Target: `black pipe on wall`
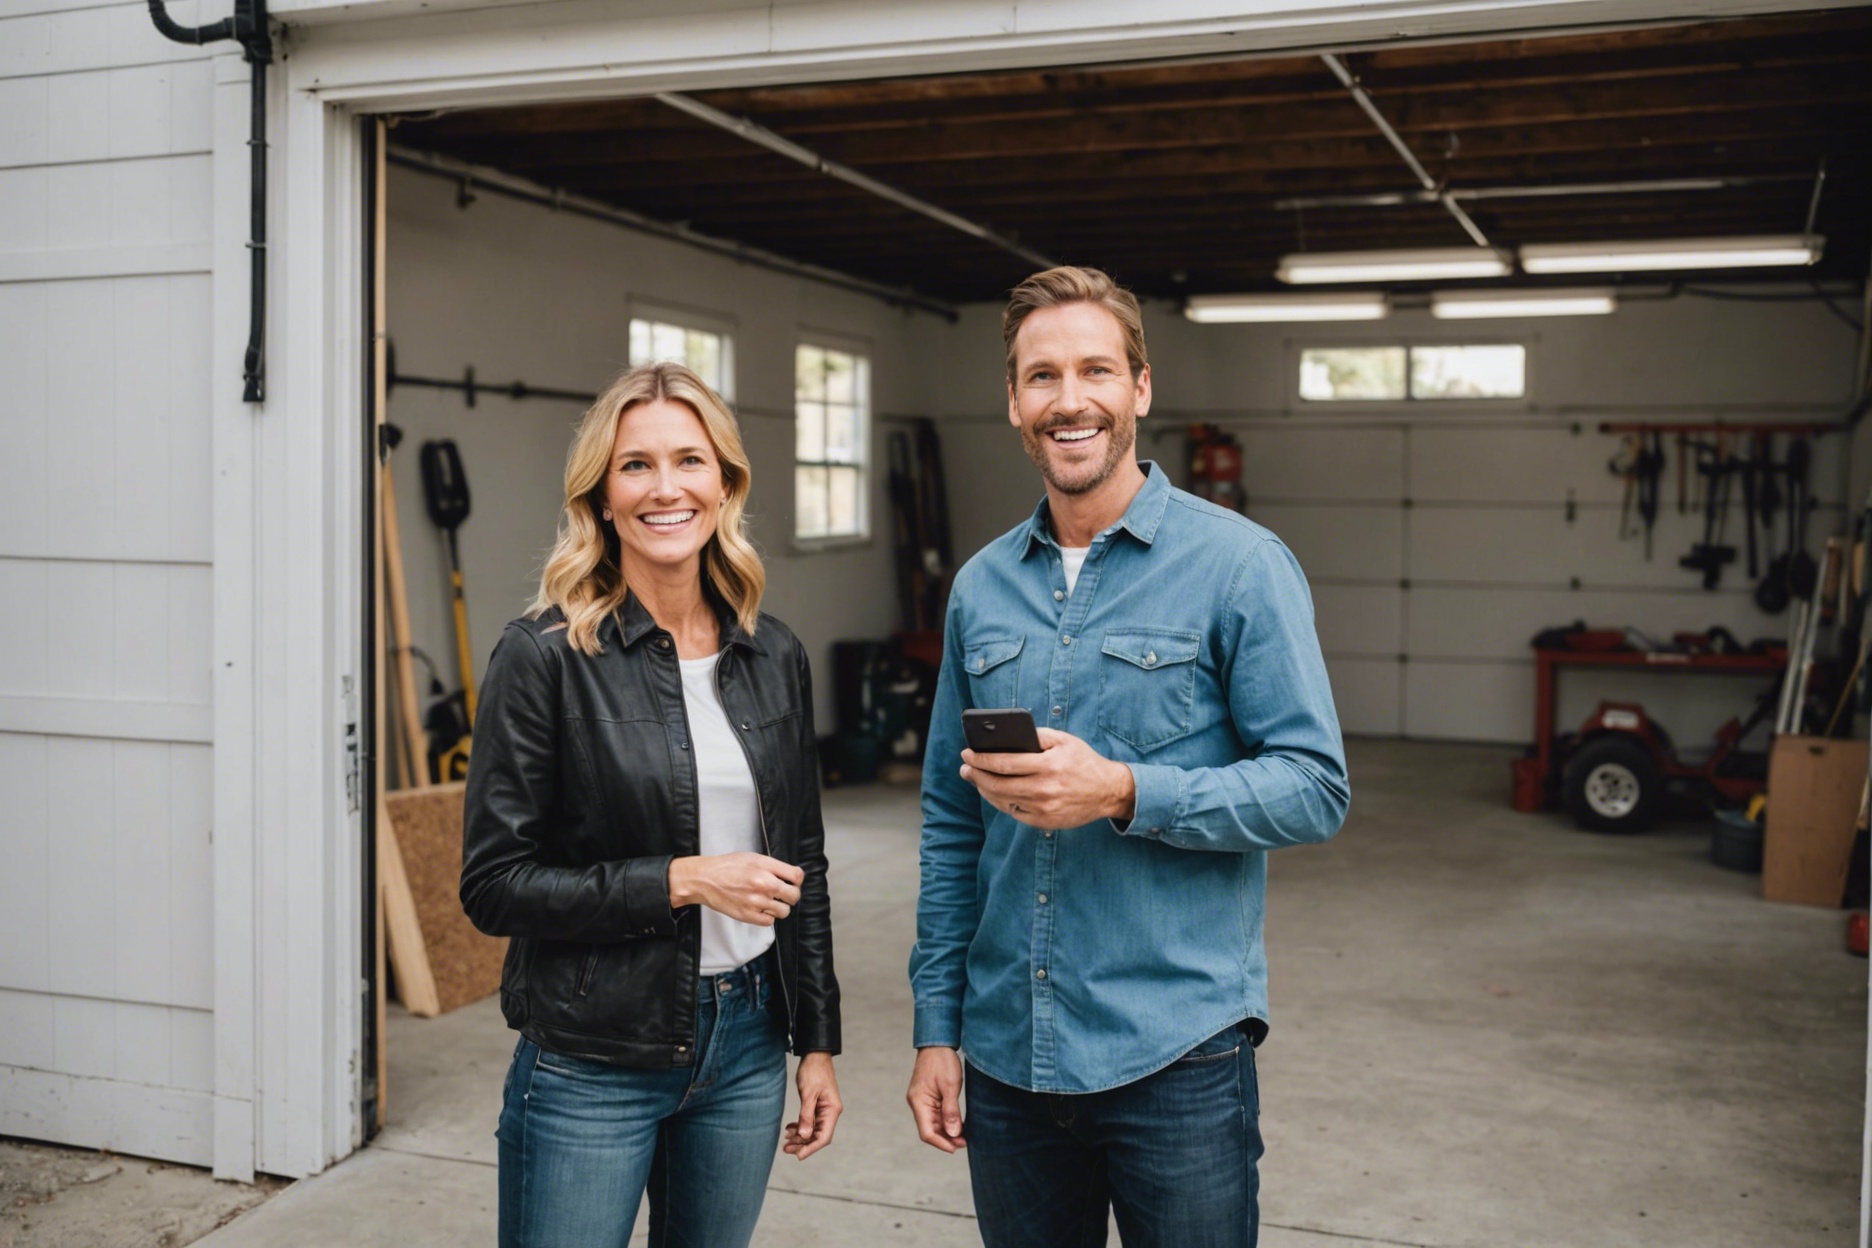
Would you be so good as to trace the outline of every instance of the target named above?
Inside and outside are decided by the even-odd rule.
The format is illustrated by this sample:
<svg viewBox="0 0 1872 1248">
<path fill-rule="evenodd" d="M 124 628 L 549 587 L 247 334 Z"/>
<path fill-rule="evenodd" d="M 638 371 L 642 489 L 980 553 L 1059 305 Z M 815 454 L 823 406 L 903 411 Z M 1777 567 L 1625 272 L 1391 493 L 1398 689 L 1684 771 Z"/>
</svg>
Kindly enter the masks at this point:
<svg viewBox="0 0 1872 1248">
<path fill-rule="evenodd" d="M 265 0 L 235 0 L 233 15 L 218 22 L 195 27 L 183 27 L 168 16 L 164 0 L 149 0 L 150 15 L 157 30 L 172 41 L 197 45 L 229 39 L 238 40 L 252 69 L 250 152 L 251 156 L 250 257 L 250 331 L 243 362 L 243 402 L 258 403 L 264 401 L 265 359 L 266 225 L 267 152 L 266 133 L 266 67 L 273 58 Z"/>
</svg>

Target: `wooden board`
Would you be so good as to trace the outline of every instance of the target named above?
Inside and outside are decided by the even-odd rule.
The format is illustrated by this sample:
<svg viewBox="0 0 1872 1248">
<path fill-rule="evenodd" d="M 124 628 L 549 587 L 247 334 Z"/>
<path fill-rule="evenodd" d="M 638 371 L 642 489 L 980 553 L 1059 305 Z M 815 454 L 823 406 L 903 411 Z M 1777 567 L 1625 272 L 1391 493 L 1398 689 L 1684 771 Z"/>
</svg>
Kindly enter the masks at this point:
<svg viewBox="0 0 1872 1248">
<path fill-rule="evenodd" d="M 476 932 L 459 903 L 464 784 L 456 783 L 386 794 L 379 842 L 386 847 L 384 889 L 392 961 L 397 973 L 399 995 L 412 1014 L 426 1017 L 447 1012 L 496 992 L 508 941 Z"/>
<path fill-rule="evenodd" d="M 1771 751 L 1762 884 L 1764 899 L 1794 902 L 1837 908 L 1842 904 L 1856 832 L 1856 816 L 1866 775 L 1867 751 L 1866 742 L 1809 737 L 1780 736 Z"/>
</svg>

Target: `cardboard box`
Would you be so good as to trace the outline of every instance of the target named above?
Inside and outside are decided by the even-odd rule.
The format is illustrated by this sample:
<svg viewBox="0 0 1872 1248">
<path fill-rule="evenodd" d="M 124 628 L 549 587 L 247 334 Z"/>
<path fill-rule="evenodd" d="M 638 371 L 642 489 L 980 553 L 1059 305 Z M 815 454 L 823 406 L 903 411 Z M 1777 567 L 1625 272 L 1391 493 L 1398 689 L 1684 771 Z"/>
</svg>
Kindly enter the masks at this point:
<svg viewBox="0 0 1872 1248">
<path fill-rule="evenodd" d="M 1836 907 L 1842 905 L 1868 762 L 1868 742 L 1784 735 L 1774 742 L 1770 759 L 1763 855 L 1762 888 L 1764 899 Z"/>
</svg>

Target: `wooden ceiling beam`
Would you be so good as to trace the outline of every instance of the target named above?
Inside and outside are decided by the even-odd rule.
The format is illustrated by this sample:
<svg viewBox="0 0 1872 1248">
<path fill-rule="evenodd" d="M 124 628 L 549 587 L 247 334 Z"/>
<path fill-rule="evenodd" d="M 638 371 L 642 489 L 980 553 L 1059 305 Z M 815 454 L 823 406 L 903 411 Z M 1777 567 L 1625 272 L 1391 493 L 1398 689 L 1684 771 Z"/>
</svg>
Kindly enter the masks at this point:
<svg viewBox="0 0 1872 1248">
<path fill-rule="evenodd" d="M 1369 120 L 1346 98 L 1252 108 L 1079 117 L 1032 125 L 930 123 L 901 131 L 852 131 L 815 135 L 810 145 L 825 156 L 864 170 L 893 170 L 912 165 L 1006 159 L 1054 160 L 1069 156 L 1240 146 L 1290 145 L 1298 141 L 1368 142 L 1375 137 Z M 1427 162 L 1454 137 L 1458 143 L 1511 128 L 1660 124 L 1691 117 L 1700 130 L 1719 137 L 1732 124 L 1727 117 L 1773 110 L 1857 110 L 1872 102 L 1872 72 L 1838 74 L 1708 75 L 1677 83 L 1672 93 L 1658 94 L 1632 83 L 1542 88 L 1492 95 L 1457 92 L 1380 103 L 1389 119 Z M 685 126 L 592 135 L 542 134 L 520 143 L 495 139 L 427 144 L 419 130 L 407 140 L 418 146 L 478 149 L 508 168 L 621 161 L 680 163 L 744 156 L 751 150 L 728 135 Z"/>
</svg>

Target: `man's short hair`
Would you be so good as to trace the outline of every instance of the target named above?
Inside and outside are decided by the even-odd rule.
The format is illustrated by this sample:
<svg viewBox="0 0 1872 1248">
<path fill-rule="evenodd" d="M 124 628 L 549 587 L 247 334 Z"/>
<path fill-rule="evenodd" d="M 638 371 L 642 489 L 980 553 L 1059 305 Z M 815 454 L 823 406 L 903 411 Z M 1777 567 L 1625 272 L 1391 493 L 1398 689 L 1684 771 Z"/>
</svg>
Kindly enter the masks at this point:
<svg viewBox="0 0 1872 1248">
<path fill-rule="evenodd" d="M 1111 313 L 1119 323 L 1132 376 L 1137 377 L 1148 363 L 1140 307 L 1136 298 L 1099 269 L 1063 265 L 1031 275 L 1012 290 L 1002 321 L 1009 382 L 1016 381 L 1015 339 L 1026 316 L 1037 310 L 1078 303 L 1094 304 Z"/>
</svg>

